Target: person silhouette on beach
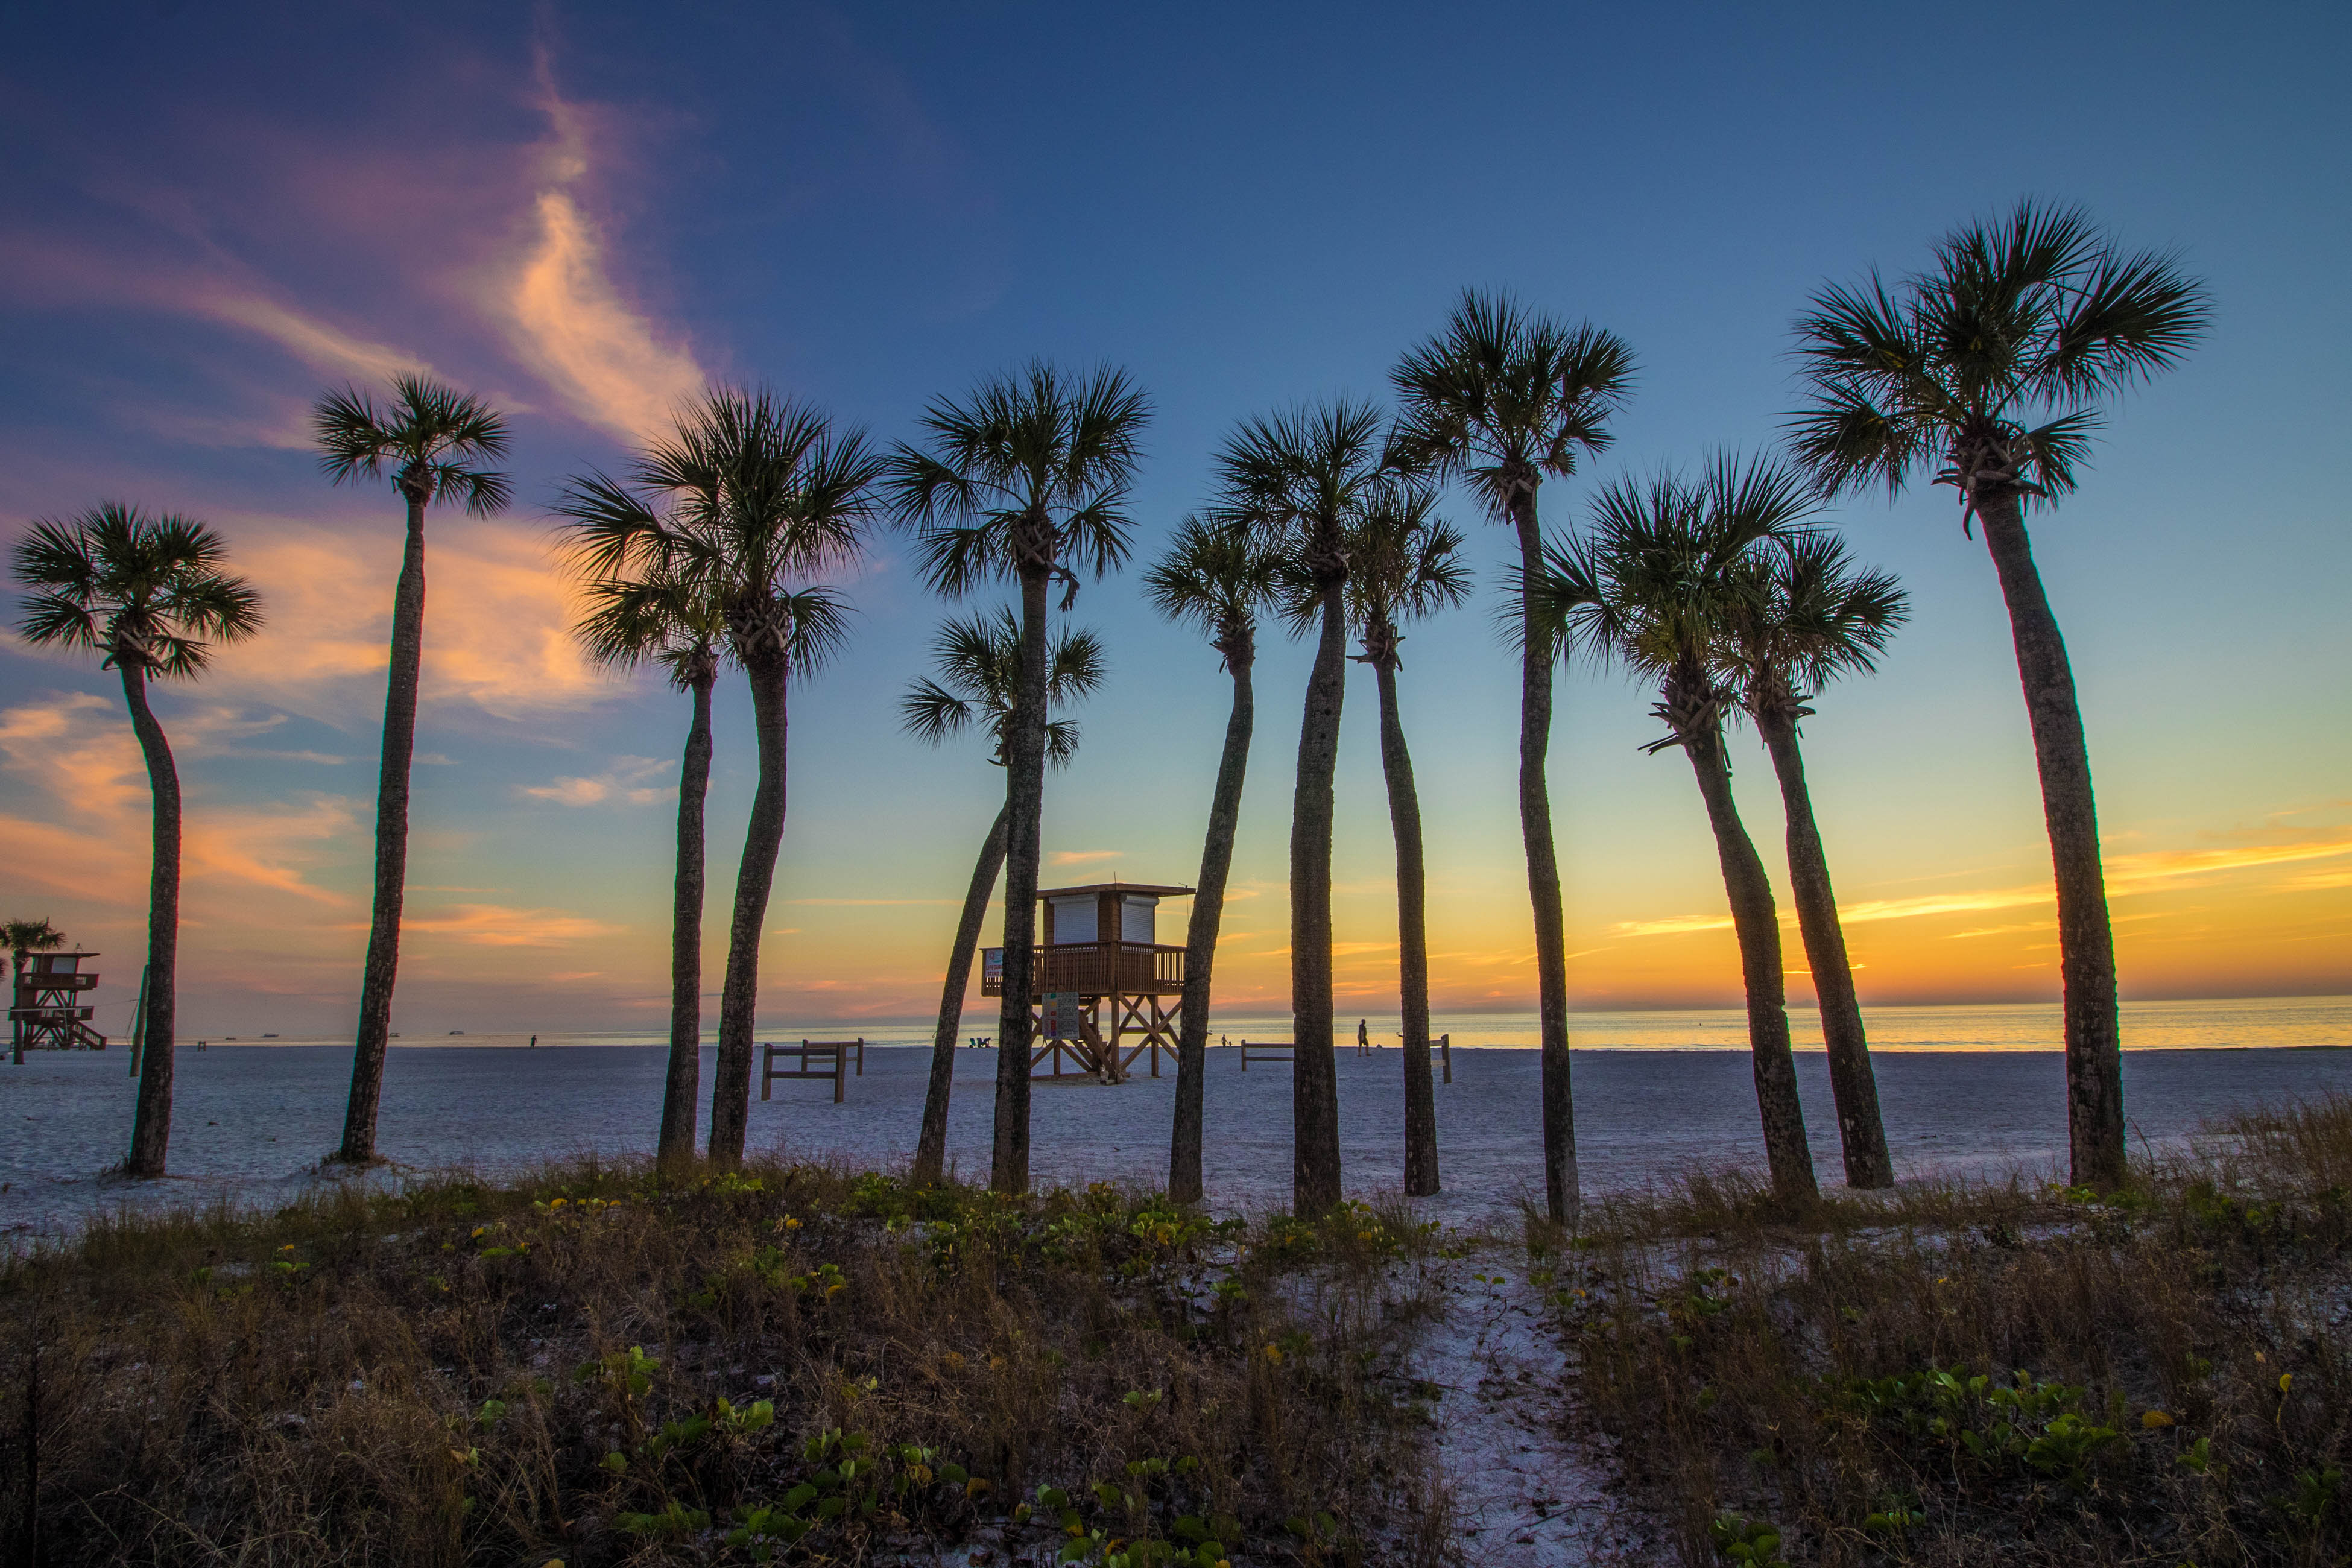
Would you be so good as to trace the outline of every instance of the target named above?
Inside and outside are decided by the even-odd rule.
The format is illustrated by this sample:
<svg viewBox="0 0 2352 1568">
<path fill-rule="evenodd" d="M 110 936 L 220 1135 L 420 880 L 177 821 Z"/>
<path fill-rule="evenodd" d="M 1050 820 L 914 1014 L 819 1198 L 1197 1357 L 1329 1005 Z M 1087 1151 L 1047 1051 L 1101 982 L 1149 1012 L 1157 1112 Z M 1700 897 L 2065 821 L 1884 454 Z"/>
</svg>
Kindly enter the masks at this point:
<svg viewBox="0 0 2352 1568">
<path fill-rule="evenodd" d="M 1358 1033 L 1359 1054 L 1368 1054 L 1370 1047 L 1368 1026 L 1368 1020 L 1360 1019 Z"/>
</svg>

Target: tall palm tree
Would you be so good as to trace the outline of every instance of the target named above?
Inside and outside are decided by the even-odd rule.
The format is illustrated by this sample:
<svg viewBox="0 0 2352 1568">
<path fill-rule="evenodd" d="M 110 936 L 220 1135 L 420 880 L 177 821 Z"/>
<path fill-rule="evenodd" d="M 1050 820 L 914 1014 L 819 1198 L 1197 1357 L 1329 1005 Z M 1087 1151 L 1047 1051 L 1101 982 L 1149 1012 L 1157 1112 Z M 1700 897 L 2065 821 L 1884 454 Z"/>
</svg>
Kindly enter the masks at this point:
<svg viewBox="0 0 2352 1568">
<path fill-rule="evenodd" d="M 29 953 L 53 952 L 64 946 L 67 938 L 45 917 L 37 921 L 11 920 L 0 924 L 0 944 L 8 947 L 13 960 L 12 981 L 20 985 Z M 14 1065 L 23 1065 L 24 1024 L 12 1020 L 12 1038 Z M 10 1006 L 15 1006 L 15 994 L 12 989 Z"/>
<path fill-rule="evenodd" d="M 208 524 L 175 514 L 151 517 L 133 507 L 107 501 L 68 522 L 39 521 L 16 548 L 13 574 L 30 593 L 22 606 L 18 630 L 28 643 L 89 648 L 117 671 L 152 784 L 152 822 L 146 996 L 140 1086 L 126 1174 L 152 1178 L 164 1173 L 171 1121 L 182 813 L 181 788 L 169 742 L 149 703 L 150 680 L 194 679 L 207 667 L 212 645 L 238 642 L 257 633 L 262 622 L 259 596 L 244 579 L 226 571 L 226 543 Z"/>
<path fill-rule="evenodd" d="M 421 664 L 425 583 L 424 527 L 426 510 L 436 501 L 461 500 L 469 513 L 484 517 L 505 508 L 511 496 L 507 476 L 486 465 L 505 455 L 509 437 L 504 416 L 476 397 L 425 377 L 403 374 L 394 380 L 391 401 L 380 407 L 371 395 L 351 386 L 321 395 L 312 412 L 312 431 L 322 466 L 334 485 L 386 477 L 406 507 L 405 545 L 395 592 L 378 789 L 373 894 L 346 1123 L 335 1159 L 351 1163 L 373 1163 L 404 897 L 410 778 Z"/>
<path fill-rule="evenodd" d="M 1021 625 L 1008 609 L 946 623 L 934 645 L 938 678 L 919 678 L 900 704 L 904 728 L 932 745 L 977 726 L 992 742 L 992 763 L 1003 767 L 1019 685 Z M 989 903 L 1005 858 L 1010 805 L 1008 798 L 985 837 L 963 904 L 944 982 L 913 1175 L 918 1185 L 942 1180 L 956 1041 L 969 984 L 971 964 Z M 1047 690 L 1049 710 L 1098 689 L 1105 675 L 1102 644 L 1093 632 L 1065 627 L 1053 638 L 1049 648 Z M 1045 751 L 1049 766 L 1066 766 L 1075 755 L 1081 731 L 1072 720 L 1048 720 Z"/>
<path fill-rule="evenodd" d="M 1891 288 L 1874 274 L 1865 285 L 1823 289 L 1798 321 L 1798 351 L 1810 403 L 1790 419 L 1791 446 L 1828 495 L 1883 483 L 1892 493 L 1923 472 L 1957 489 L 1964 525 L 1981 521 L 2008 611 L 2036 755 L 2056 883 L 2067 1070 L 2071 1167 L 2074 1183 L 2107 1188 L 2124 1180 L 2126 1151 L 2115 963 L 2086 743 L 2068 655 L 2032 558 L 2023 512 L 2069 493 L 2102 416 L 2096 402 L 2176 365 L 2206 331 L 2211 315 L 2207 291 L 2168 255 L 2120 253 L 2078 208 L 2044 209 L 2026 201 L 2002 220 L 1969 222 L 1937 243 L 1930 268 Z"/>
<path fill-rule="evenodd" d="M 1163 616 L 1205 632 L 1233 683 L 1234 696 L 1209 814 L 1202 863 L 1187 935 L 1184 986 L 1179 1006 L 1178 1072 L 1169 1181 L 1170 1196 L 1179 1203 L 1198 1203 L 1202 1197 L 1205 1061 L 1213 963 L 1234 848 L 1255 718 L 1253 678 L 1257 616 L 1276 601 L 1280 563 L 1244 529 L 1195 517 L 1186 519 L 1146 579 L 1147 596 Z"/>
<path fill-rule="evenodd" d="M 1799 728 L 1822 688 L 1843 674 L 1874 672 L 1878 655 L 1908 616 L 1907 598 L 1892 574 L 1854 566 L 1837 535 L 1813 531 L 1780 550 L 1753 552 L 1735 568 L 1748 579 L 1737 597 L 1724 648 L 1727 669 L 1772 760 L 1783 801 L 1791 891 L 1821 1016 L 1849 1187 L 1883 1188 L 1894 1182 L 1864 1024 L 1800 746 Z"/>
<path fill-rule="evenodd" d="M 1306 694 L 1296 777 L 1289 864 L 1294 1034 L 1294 1207 L 1301 1216 L 1319 1215 L 1339 1204 L 1341 1177 L 1333 1036 L 1331 868 L 1335 773 L 1343 700 L 1350 543 L 1388 482 L 1380 412 L 1369 403 L 1341 398 L 1322 405 L 1244 420 L 1217 454 L 1218 512 L 1252 534 L 1282 563 L 1287 618 L 1296 633 L 1316 632 L 1318 641 Z"/>
<path fill-rule="evenodd" d="M 1759 462 L 1742 468 L 1724 458 L 1695 482 L 1665 473 L 1643 485 L 1622 481 L 1604 487 L 1593 503 L 1591 530 L 1586 539 L 1549 548 L 1528 597 L 1540 613 L 1547 647 L 1566 643 L 1659 681 L 1659 700 L 1653 709 L 1669 732 L 1645 750 L 1681 747 L 1692 764 L 1714 834 L 1742 959 L 1754 1076 L 1774 1193 L 1785 1202 L 1804 1202 L 1817 1194 L 1790 1047 L 1778 916 L 1768 875 L 1737 811 L 1722 724 L 1738 694 L 1717 676 L 1719 647 L 1750 583 L 1735 566 L 1759 543 L 1789 541 L 1812 510 L 1805 488 L 1790 469 Z"/>
<path fill-rule="evenodd" d="M 845 639 L 846 604 L 833 590 L 808 579 L 852 563 L 861 552 L 881 462 L 859 431 L 837 431 L 824 415 L 768 392 L 714 387 L 679 415 L 675 432 L 640 450 L 625 483 L 575 484 L 566 502 L 575 558 L 596 576 L 676 576 L 714 605 L 724 620 L 727 653 L 745 672 L 753 705 L 759 775 L 738 873 L 720 1013 L 708 1154 L 722 1164 L 740 1163 L 746 1144 L 761 945 L 786 815 L 788 709 L 792 680 L 816 672 Z"/>
<path fill-rule="evenodd" d="M 1574 327 L 1527 311 L 1507 297 L 1465 291 L 1444 331 L 1403 357 L 1392 374 L 1402 407 L 1395 446 L 1408 465 L 1465 477 L 1517 542 L 1522 585 L 1538 573 L 1544 558 L 1537 500 L 1544 479 L 1573 476 L 1579 458 L 1604 450 L 1612 438 L 1607 424 L 1629 398 L 1633 378 L 1633 353 L 1620 337 L 1585 323 Z M 1540 642 L 1538 615 L 1522 586 L 1517 619 L 1523 665 L 1518 797 L 1533 918 L 1538 988 L 1546 1195 L 1550 1219 L 1573 1226 L 1580 1212 L 1570 1067 L 1565 937 L 1558 858 L 1550 818 L 1547 773 L 1555 650 Z"/>
<path fill-rule="evenodd" d="M 1003 970 L 991 1185 L 1002 1192 L 1024 1192 L 1029 1183 L 1031 1006 L 1035 999 L 1035 923 L 1046 740 L 1048 587 L 1059 580 L 1066 612 L 1079 588 L 1074 563 L 1101 575 L 1126 561 L 1132 526 L 1126 509 L 1150 405 L 1125 373 L 1107 366 L 1074 376 L 1039 361 L 1019 374 L 985 379 L 965 400 L 936 399 L 922 416 L 928 449 L 902 444 L 892 458 L 887 483 L 898 519 L 919 533 L 927 581 L 941 596 L 958 601 L 992 581 L 1011 577 L 1020 587 L 1022 625 L 1020 679 L 1007 739 L 1007 852 Z"/>
<path fill-rule="evenodd" d="M 584 585 L 586 606 L 574 630 L 593 662 L 625 669 L 651 661 L 666 668 L 670 686 L 691 696 L 692 714 L 682 755 L 674 877 L 670 1037 L 656 1159 L 667 1164 L 692 1158 L 699 1085 L 702 924 L 707 879 L 705 815 L 713 750 L 711 706 L 724 649 L 727 620 L 718 600 L 692 577 L 656 564 L 651 572 L 629 577 L 591 576 Z M 599 474 L 570 480 L 553 510 L 568 520 L 586 513 L 586 527 L 608 506 L 642 504 Z"/>
<path fill-rule="evenodd" d="M 1396 691 L 1402 621 L 1425 617 L 1464 602 L 1471 576 L 1460 559 L 1464 540 L 1460 531 L 1434 515 L 1435 493 L 1427 485 L 1408 480 L 1391 485 L 1367 514 L 1352 542 L 1348 598 L 1364 651 L 1355 658 L 1374 670 L 1380 700 L 1381 752 L 1396 851 L 1405 1122 L 1404 1192 L 1408 1195 L 1433 1195 L 1440 1188 L 1432 1075 L 1424 852 L 1417 793 Z"/>
</svg>

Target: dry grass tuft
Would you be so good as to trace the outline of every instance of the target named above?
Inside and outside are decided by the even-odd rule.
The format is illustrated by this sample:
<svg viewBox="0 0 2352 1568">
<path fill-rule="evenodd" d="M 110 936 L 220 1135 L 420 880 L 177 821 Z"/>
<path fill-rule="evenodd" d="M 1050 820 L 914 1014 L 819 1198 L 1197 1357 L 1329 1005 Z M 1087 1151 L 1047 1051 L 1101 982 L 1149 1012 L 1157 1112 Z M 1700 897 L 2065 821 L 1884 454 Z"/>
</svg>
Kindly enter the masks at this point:
<svg viewBox="0 0 2352 1568">
<path fill-rule="evenodd" d="M 1634 1495 L 1665 1519 L 1685 1563 L 2315 1564 L 2342 1563 L 2352 1540 L 2343 1474 L 2352 1436 L 2352 1100 L 2337 1098 L 2228 1122 L 2190 1154 L 2144 1163 L 2126 1193 L 1949 1186 L 1831 1201 L 1799 1215 L 1777 1212 L 1755 1188 L 1717 1180 L 1616 1208 L 1559 1269 L 1557 1300 L 1581 1361 L 1582 1415 L 1613 1443 Z"/>
<path fill-rule="evenodd" d="M 1212 1223 L 1154 1194 L 1099 1186 L 1016 1200 L 802 1164 L 672 1173 L 587 1162 L 509 1186 L 444 1178 L 390 1195 L 330 1192 L 274 1214 L 107 1218 L 69 1245 L 0 1264 L 0 1536 L 11 1561 L 391 1564 L 926 1561 L 961 1542 L 979 1560 L 1208 1565 L 1246 1550 L 1254 1561 L 1352 1563 L 1428 1512 L 1424 1439 L 1378 1376 L 1382 1350 L 1421 1308 L 1396 1263 L 1427 1237 L 1360 1205 L 1321 1225 Z"/>
</svg>

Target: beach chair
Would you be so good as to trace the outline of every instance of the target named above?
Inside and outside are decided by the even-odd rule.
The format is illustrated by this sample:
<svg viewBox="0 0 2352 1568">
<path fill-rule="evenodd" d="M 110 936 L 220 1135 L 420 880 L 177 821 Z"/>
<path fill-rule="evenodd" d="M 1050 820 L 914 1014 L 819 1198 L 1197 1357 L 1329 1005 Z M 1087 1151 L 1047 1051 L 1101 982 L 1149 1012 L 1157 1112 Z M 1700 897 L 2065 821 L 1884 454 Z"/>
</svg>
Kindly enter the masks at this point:
<svg viewBox="0 0 2352 1568">
<path fill-rule="evenodd" d="M 1295 1042 L 1255 1042 L 1245 1039 L 1240 1045 L 1242 1055 L 1242 1071 L 1246 1072 L 1254 1054 L 1258 1061 L 1274 1061 L 1295 1062 Z"/>
<path fill-rule="evenodd" d="M 845 1079 L 854 1062 L 856 1075 L 862 1076 L 864 1041 L 861 1037 L 847 1041 L 813 1041 L 804 1039 L 796 1045 L 763 1042 L 761 1100 L 769 1100 L 773 1080 L 798 1079 L 830 1079 L 834 1086 L 833 1102 L 839 1104 L 845 1100 Z M 798 1065 L 790 1068 L 778 1067 L 779 1060 L 793 1061 Z"/>
</svg>

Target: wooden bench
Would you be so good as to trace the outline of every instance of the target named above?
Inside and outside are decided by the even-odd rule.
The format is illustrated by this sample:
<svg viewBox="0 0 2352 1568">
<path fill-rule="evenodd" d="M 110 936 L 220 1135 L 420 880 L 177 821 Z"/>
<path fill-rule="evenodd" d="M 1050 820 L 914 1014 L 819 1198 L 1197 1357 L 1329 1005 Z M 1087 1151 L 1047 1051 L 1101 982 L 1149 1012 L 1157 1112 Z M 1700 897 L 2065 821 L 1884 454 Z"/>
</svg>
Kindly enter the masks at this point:
<svg viewBox="0 0 2352 1568">
<path fill-rule="evenodd" d="M 1242 1071 L 1246 1072 L 1254 1053 L 1259 1061 L 1274 1061 L 1295 1062 L 1295 1042 L 1255 1042 L 1245 1039 L 1239 1044 L 1242 1054 Z"/>
<path fill-rule="evenodd" d="M 761 1100 L 769 1100 L 774 1079 L 832 1079 L 835 1104 L 844 1102 L 846 1073 L 854 1062 L 856 1076 L 863 1076 L 863 1037 L 847 1041 L 802 1041 L 796 1045 L 771 1043 L 762 1044 Z M 792 1069 L 780 1068 L 776 1064 L 781 1059 L 790 1059 L 799 1064 Z"/>
</svg>

